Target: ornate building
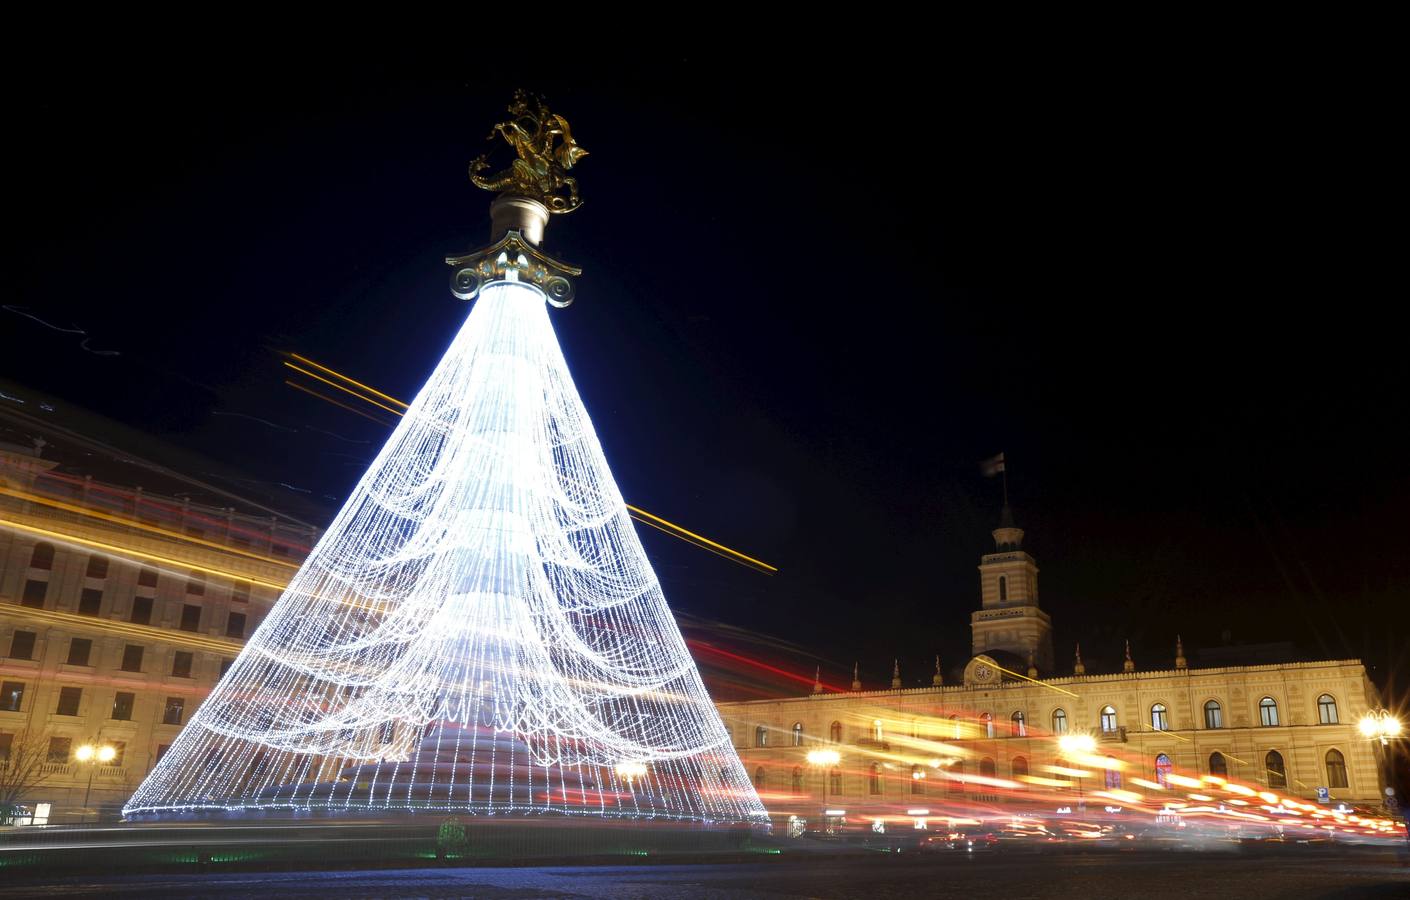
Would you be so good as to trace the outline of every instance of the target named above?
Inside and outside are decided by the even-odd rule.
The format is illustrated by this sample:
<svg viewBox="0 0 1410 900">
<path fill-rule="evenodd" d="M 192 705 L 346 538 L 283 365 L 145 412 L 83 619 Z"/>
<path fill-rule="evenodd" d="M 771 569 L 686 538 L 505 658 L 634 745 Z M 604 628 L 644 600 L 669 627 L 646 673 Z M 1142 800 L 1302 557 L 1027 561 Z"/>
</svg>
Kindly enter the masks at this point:
<svg viewBox="0 0 1410 900">
<path fill-rule="evenodd" d="M 66 821 L 123 803 L 171 742 L 258 625 L 317 535 L 306 526 L 125 488 L 66 473 L 31 449 L 0 444 L 0 759 L 27 751 L 23 744 L 42 745 L 41 780 L 24 794 L 25 805 L 52 804 L 52 821 Z M 80 746 L 112 746 L 112 759 L 80 760 Z"/>
<path fill-rule="evenodd" d="M 1172 774 L 1214 776 L 1296 797 L 1379 805 L 1382 779 L 1373 746 L 1357 732 L 1357 719 L 1382 704 L 1359 659 L 1190 668 L 1178 638 L 1172 634 L 1173 659 L 1159 667 L 1137 667 L 1128 647 L 1121 672 L 1088 672 L 1076 651 L 1071 675 L 1054 674 L 1050 617 L 1039 608 L 1036 560 L 1021 549 L 1023 534 L 1006 508 L 994 538 L 997 548 L 979 563 L 981 608 L 971 616 L 973 654 L 959 684 L 944 684 L 938 659 L 930 687 L 902 688 L 898 668 L 888 690 L 863 690 L 855 679 L 850 692 L 824 692 L 820 683 L 809 696 L 718 704 L 736 747 L 775 819 L 819 817 L 825 807 L 854 816 L 905 814 L 909 808 L 943 805 L 1041 811 L 1072 806 L 1053 781 L 1078 794 L 1147 782 L 1165 787 Z M 1092 736 L 1096 749 L 1086 754 L 1087 777 L 1035 778 L 1065 763 L 1059 737 L 1080 732 Z M 839 762 L 818 764 L 819 748 L 837 752 Z"/>
</svg>

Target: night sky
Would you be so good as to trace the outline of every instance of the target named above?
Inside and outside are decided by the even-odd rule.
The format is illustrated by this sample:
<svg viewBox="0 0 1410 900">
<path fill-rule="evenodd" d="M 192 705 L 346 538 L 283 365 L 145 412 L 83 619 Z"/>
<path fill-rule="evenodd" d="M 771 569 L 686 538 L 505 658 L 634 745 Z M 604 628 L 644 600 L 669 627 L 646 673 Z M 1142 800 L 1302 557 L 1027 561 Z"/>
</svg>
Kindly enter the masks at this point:
<svg viewBox="0 0 1410 900">
<path fill-rule="evenodd" d="M 471 68 L 440 79 L 195 67 L 105 66 L 38 79 L 11 97 L 9 239 L 0 377 L 52 403 L 60 420 L 86 410 L 148 435 L 129 450 L 185 468 L 198 458 L 312 522 L 327 523 L 388 430 L 284 386 L 279 351 L 295 350 L 406 400 L 415 395 L 469 310 L 449 295 L 446 257 L 486 243 L 489 195 L 470 186 L 465 171 L 518 85 L 543 93 L 590 153 L 577 170 L 586 205 L 550 223 L 545 249 L 584 268 L 575 305 L 551 317 L 627 501 L 780 567 L 770 578 L 647 530 L 643 536 L 673 607 L 709 635 L 740 628 L 796 647 L 737 639 L 732 647 L 810 676 L 815 654 L 833 684 L 847 681 L 854 658 L 878 687 L 898 655 L 908 684 L 926 680 L 936 651 L 955 669 L 969 656 L 968 615 L 978 604 L 976 566 L 1000 514 L 1000 483 L 980 477 L 979 460 L 1005 451 L 1013 511 L 1037 560 L 1063 670 L 1078 639 L 1091 671 L 1115 669 L 1128 636 L 1140 666 L 1168 666 L 1177 631 L 1188 648 L 1292 640 L 1307 657 L 1362 657 L 1396 694 L 1410 672 L 1406 395 L 1410 374 L 1386 269 L 1393 233 L 1374 211 L 1390 164 L 1389 121 L 1318 77 L 1185 69 L 1112 72 L 1092 63 L 944 71 L 937 65 L 844 65 L 823 53 L 769 70 L 730 57 L 661 59 L 573 76 L 511 77 Z"/>
</svg>

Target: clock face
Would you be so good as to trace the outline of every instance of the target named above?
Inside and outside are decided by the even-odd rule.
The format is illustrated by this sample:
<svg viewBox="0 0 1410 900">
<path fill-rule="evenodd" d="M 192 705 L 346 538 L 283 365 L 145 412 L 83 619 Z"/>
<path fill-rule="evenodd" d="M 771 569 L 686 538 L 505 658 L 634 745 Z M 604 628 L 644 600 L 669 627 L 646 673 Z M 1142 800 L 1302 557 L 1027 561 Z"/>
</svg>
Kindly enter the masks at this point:
<svg viewBox="0 0 1410 900">
<path fill-rule="evenodd" d="M 989 679 L 993 673 L 991 669 L 985 665 L 980 665 L 975 670 L 974 675 L 976 680 L 981 681 L 985 681 Z"/>
</svg>

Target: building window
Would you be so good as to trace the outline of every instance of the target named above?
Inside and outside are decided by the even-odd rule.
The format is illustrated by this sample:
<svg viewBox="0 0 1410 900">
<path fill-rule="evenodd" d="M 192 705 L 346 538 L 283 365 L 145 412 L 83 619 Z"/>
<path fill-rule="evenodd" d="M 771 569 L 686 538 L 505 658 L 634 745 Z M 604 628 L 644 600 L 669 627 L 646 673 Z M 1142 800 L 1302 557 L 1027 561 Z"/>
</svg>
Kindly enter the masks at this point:
<svg viewBox="0 0 1410 900">
<path fill-rule="evenodd" d="M 205 581 L 204 576 L 194 570 L 189 573 L 186 588 L 186 594 L 193 596 L 203 596 L 205 592 Z"/>
<path fill-rule="evenodd" d="M 992 714 L 987 711 L 980 716 L 983 723 L 986 737 L 991 738 L 995 737 L 995 732 Z"/>
<path fill-rule="evenodd" d="M 1026 729 L 1025 716 L 1022 711 L 1015 711 L 1011 717 L 1011 735 L 1015 737 L 1022 737 L 1026 736 Z"/>
<path fill-rule="evenodd" d="M 1265 767 L 1267 775 L 1267 784 L 1271 787 L 1287 787 L 1287 782 L 1285 766 L 1282 755 L 1277 751 L 1269 751 L 1265 758 Z"/>
<path fill-rule="evenodd" d="M 1329 788 L 1347 788 L 1349 785 L 1344 757 L 1342 753 L 1335 749 L 1331 749 L 1326 753 L 1325 761 Z"/>
<path fill-rule="evenodd" d="M 90 639 L 73 638 L 70 642 L 68 656 L 66 660 L 66 665 L 81 666 L 89 666 L 91 653 L 92 643 Z"/>
<path fill-rule="evenodd" d="M 1220 705 L 1216 700 L 1210 699 L 1204 706 L 1204 711 L 1206 726 L 1209 729 L 1215 729 L 1222 728 L 1222 710 Z"/>
<path fill-rule="evenodd" d="M 1164 788 L 1168 788 L 1169 777 L 1173 767 L 1170 759 L 1167 754 L 1162 753 L 1157 755 L 1155 762 L 1155 771 L 1156 781 Z"/>
<path fill-rule="evenodd" d="M 102 579 L 107 577 L 108 571 L 108 558 L 101 556 L 91 556 L 88 560 L 85 577 L 89 578 Z"/>
<path fill-rule="evenodd" d="M 801 767 L 794 767 L 792 771 L 791 782 L 791 788 L 793 795 L 798 796 L 803 793 L 803 776 Z"/>
<path fill-rule="evenodd" d="M 878 742 L 883 741 L 883 726 L 881 720 L 873 720 L 873 739 Z"/>
<path fill-rule="evenodd" d="M 14 734 L 0 733 L 0 763 L 4 763 L 10 760 Z"/>
<path fill-rule="evenodd" d="M 842 742 L 842 725 L 839 720 L 831 723 L 829 731 L 830 741 L 835 744 Z"/>
<path fill-rule="evenodd" d="M 1154 730 L 1161 731 L 1165 731 L 1169 730 L 1167 708 L 1162 704 L 1157 703 L 1152 706 L 1151 711 L 1151 723 Z"/>
<path fill-rule="evenodd" d="M 221 662 L 220 671 L 220 677 L 224 677 L 234 663 L 234 659 L 223 658 Z"/>
<path fill-rule="evenodd" d="M 1120 773 L 1119 764 L 1114 757 L 1107 756 L 1107 765 L 1104 769 L 1104 785 L 1107 790 L 1111 790 L 1120 789 L 1122 781 Z"/>
<path fill-rule="evenodd" d="M 1209 756 L 1209 774 L 1215 776 L 1222 778 L 1228 778 L 1227 760 L 1221 752 L 1216 751 Z"/>
<path fill-rule="evenodd" d="M 226 636 L 236 638 L 244 638 L 245 634 L 246 620 L 246 615 L 243 613 L 230 613 L 227 623 Z"/>
<path fill-rule="evenodd" d="M 135 698 L 135 694 L 130 692 L 116 692 L 111 718 L 115 720 L 131 720 Z"/>
<path fill-rule="evenodd" d="M 184 631 L 195 632 L 199 631 L 199 625 L 201 610 L 201 606 L 189 604 L 183 604 L 181 618 L 179 628 Z"/>
<path fill-rule="evenodd" d="M 1318 698 L 1319 720 L 1321 724 L 1337 724 L 1339 721 L 1336 703 L 1333 697 L 1327 694 L 1323 694 Z"/>
<path fill-rule="evenodd" d="M 48 582 L 30 579 L 26 581 L 23 589 L 21 602 L 24 607 L 33 608 L 44 608 Z"/>
<path fill-rule="evenodd" d="M 792 727 L 791 731 L 792 739 L 792 746 L 797 747 L 802 746 L 803 742 L 803 726 L 801 722 L 795 722 Z"/>
<path fill-rule="evenodd" d="M 156 588 L 158 581 L 158 574 L 156 570 L 143 568 L 139 572 L 137 583 L 139 586 Z"/>
<path fill-rule="evenodd" d="M 1065 711 L 1059 708 L 1052 713 L 1052 730 L 1054 734 L 1063 734 L 1067 732 L 1067 717 Z"/>
<path fill-rule="evenodd" d="M 141 672 L 144 653 L 144 646 L 128 644 L 125 647 L 121 666 L 121 670 L 127 672 Z"/>
<path fill-rule="evenodd" d="M 919 795 L 923 796 L 925 792 L 924 785 L 926 774 L 922 767 L 918 765 L 913 765 L 911 772 L 911 793 L 914 795 Z"/>
<path fill-rule="evenodd" d="M 965 782 L 965 764 L 963 760 L 956 761 L 947 771 L 951 778 L 948 786 L 950 793 L 963 793 Z"/>
<path fill-rule="evenodd" d="M 764 767 L 757 767 L 754 777 L 754 785 L 756 790 L 760 791 L 764 790 L 766 783 L 766 773 Z"/>
<path fill-rule="evenodd" d="M 986 757 L 980 760 L 979 769 L 980 776 L 988 778 L 994 778 L 996 774 L 996 764 L 992 758 Z"/>
<path fill-rule="evenodd" d="M 82 693 L 82 689 L 77 687 L 61 687 L 60 696 L 56 710 L 56 715 L 79 716 L 79 707 Z"/>
<path fill-rule="evenodd" d="M 1028 776 L 1029 772 L 1029 767 L 1027 759 L 1020 756 L 1013 759 L 1011 765 L 1012 774 L 1015 779 L 1019 779 Z"/>
<path fill-rule="evenodd" d="M 40 543 L 35 545 L 31 555 L 30 568 L 47 571 L 52 570 L 55 551 L 54 545 L 46 543 Z"/>
<path fill-rule="evenodd" d="M 768 731 L 767 727 L 763 725 L 756 726 L 755 741 L 755 747 L 766 747 L 768 744 Z"/>
<path fill-rule="evenodd" d="M 160 762 L 162 758 L 170 748 L 171 744 L 162 744 L 157 747 L 156 762 Z"/>
<path fill-rule="evenodd" d="M 16 630 L 13 634 L 9 656 L 14 659 L 29 660 L 33 659 L 34 648 L 37 634 L 33 632 Z"/>
<path fill-rule="evenodd" d="M 1000 576 L 998 582 L 999 601 L 1002 603 L 1007 601 L 1008 596 L 1006 578 L 1005 576 Z"/>
<path fill-rule="evenodd" d="M 176 651 L 173 658 L 172 672 L 172 676 L 187 678 L 191 677 L 193 658 L 193 653 L 185 651 Z"/>
<path fill-rule="evenodd" d="M 1271 697 L 1265 697 L 1260 700 L 1259 704 L 1261 724 L 1266 727 L 1271 726 L 1276 726 L 1279 724 L 1277 704 Z"/>
<path fill-rule="evenodd" d="M 1102 710 L 1100 716 L 1101 731 L 1104 733 L 1114 733 L 1118 730 L 1116 710 L 1110 706 L 1105 706 Z"/>
<path fill-rule="evenodd" d="M 832 768 L 830 775 L 830 783 L 829 790 L 834 796 L 842 794 L 842 776 L 839 768 Z"/>
<path fill-rule="evenodd" d="M 50 737 L 47 761 L 51 763 L 69 763 L 71 748 L 71 738 L 65 737 Z"/>
<path fill-rule="evenodd" d="M 102 592 L 99 590 L 86 588 L 82 590 L 78 607 L 78 613 L 83 615 L 92 616 L 98 616 L 100 610 L 102 598 Z"/>
<path fill-rule="evenodd" d="M 232 591 L 232 601 L 242 603 L 249 603 L 251 587 L 250 582 L 238 581 L 234 583 Z"/>
<path fill-rule="evenodd" d="M 152 598 L 142 597 L 135 597 L 133 601 L 132 611 L 130 617 L 130 621 L 137 624 L 150 624 L 152 615 L 153 603 Z"/>
<path fill-rule="evenodd" d="M 25 683 L 6 681 L 0 684 L 0 711 L 20 712 L 25 689 Z"/>
<path fill-rule="evenodd" d="M 163 715 L 162 724 L 167 725 L 181 725 L 184 713 L 184 697 L 167 697 L 165 704 Z"/>
<path fill-rule="evenodd" d="M 878 795 L 882 794 L 882 785 L 881 768 L 879 763 L 872 763 L 869 770 L 868 785 L 869 794 Z"/>
</svg>

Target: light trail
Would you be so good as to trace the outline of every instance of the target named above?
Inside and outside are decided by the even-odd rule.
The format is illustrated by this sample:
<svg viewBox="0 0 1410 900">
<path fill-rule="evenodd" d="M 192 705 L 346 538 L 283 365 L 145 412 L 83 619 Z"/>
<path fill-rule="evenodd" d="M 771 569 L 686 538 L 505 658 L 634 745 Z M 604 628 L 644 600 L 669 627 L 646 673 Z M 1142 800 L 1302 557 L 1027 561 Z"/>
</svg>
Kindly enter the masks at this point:
<svg viewBox="0 0 1410 900">
<path fill-rule="evenodd" d="M 409 407 L 407 403 L 322 364 L 290 351 L 287 356 L 346 384 L 344 385 L 286 361 L 282 365 L 400 417 Z M 773 574 L 779 571 L 776 567 L 712 540 L 631 504 L 625 504 L 630 516 L 637 521 L 735 562 L 753 568 L 766 574 Z M 286 380 L 286 384 L 345 409 L 376 421 L 374 418 L 290 381 Z M 352 385 L 400 408 L 396 409 L 346 386 Z"/>
</svg>

